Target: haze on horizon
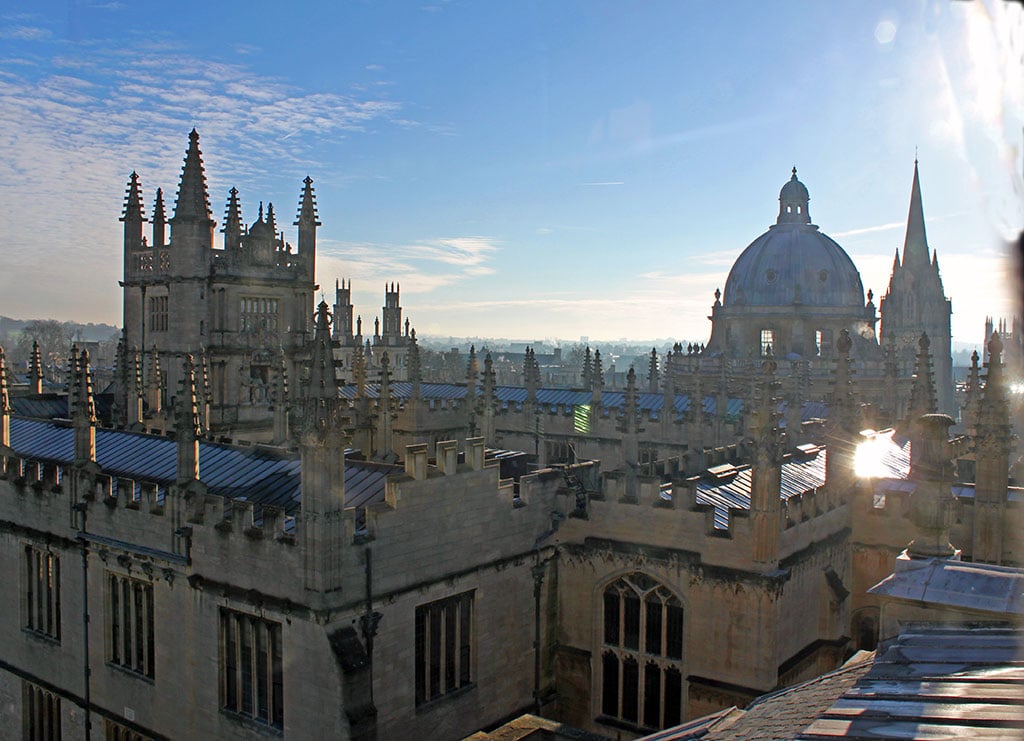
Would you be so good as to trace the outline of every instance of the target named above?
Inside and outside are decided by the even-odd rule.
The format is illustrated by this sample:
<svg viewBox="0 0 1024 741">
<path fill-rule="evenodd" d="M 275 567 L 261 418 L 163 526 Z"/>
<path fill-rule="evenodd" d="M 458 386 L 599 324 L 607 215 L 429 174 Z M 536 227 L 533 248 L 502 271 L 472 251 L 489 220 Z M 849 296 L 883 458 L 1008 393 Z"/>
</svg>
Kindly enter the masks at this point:
<svg viewBox="0 0 1024 741">
<path fill-rule="evenodd" d="M 953 340 L 980 343 L 984 317 L 1013 313 L 1005 246 L 1024 225 L 1022 170 L 1024 15 L 1017 3 L 985 2 L 727 4 L 538 2 L 515 5 L 427 1 L 426 5 L 392 2 L 271 6 L 256 13 L 242 3 L 99 3 L 39 3 L 30 12 L 0 11 L 0 198 L 4 204 L 4 270 L 0 271 L 0 314 L 120 324 L 121 204 L 129 173 L 139 171 L 148 215 L 159 185 L 171 211 L 189 129 L 198 127 L 214 214 L 220 223 L 228 188 L 239 188 L 246 222 L 254 221 L 258 203 L 272 201 L 289 239 L 303 176 L 313 176 L 319 205 L 318 280 L 330 303 L 336 278 L 352 278 L 357 310 L 367 322 L 380 310 L 385 282 L 400 282 L 405 311 L 420 334 L 436 336 L 707 339 L 712 298 L 740 251 L 776 220 L 778 191 L 794 165 L 810 192 L 812 220 L 849 252 L 878 303 L 886 288 L 894 252 L 902 247 L 915 152 L 920 165 L 927 228 L 953 308 Z"/>
</svg>

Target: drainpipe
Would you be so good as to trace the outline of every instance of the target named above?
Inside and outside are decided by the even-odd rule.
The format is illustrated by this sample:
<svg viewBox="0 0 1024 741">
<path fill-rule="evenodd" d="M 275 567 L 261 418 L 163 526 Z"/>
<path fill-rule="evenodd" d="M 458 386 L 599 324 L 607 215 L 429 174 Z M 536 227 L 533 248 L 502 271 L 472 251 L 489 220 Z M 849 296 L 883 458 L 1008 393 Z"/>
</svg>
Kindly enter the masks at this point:
<svg viewBox="0 0 1024 741">
<path fill-rule="evenodd" d="M 365 585 L 366 611 L 360 620 L 367 648 L 368 668 L 370 673 L 369 692 L 370 702 L 373 706 L 373 639 L 377 633 L 377 626 L 383 614 L 373 611 L 372 598 L 372 561 L 371 550 L 368 546 L 365 550 Z"/>
<path fill-rule="evenodd" d="M 88 584 L 88 542 L 85 536 L 87 529 L 86 519 L 87 515 L 87 502 L 78 502 L 73 505 L 74 510 L 81 514 L 81 531 L 78 536 L 81 543 L 82 569 L 82 600 L 83 650 L 84 664 L 83 668 L 84 688 L 85 733 L 86 741 L 91 741 L 91 673 L 89 657 L 90 644 L 89 639 Z"/>
<path fill-rule="evenodd" d="M 540 560 L 540 552 L 538 548 L 536 555 L 536 564 L 531 568 L 534 584 L 534 640 L 533 644 L 534 652 L 534 689 L 533 693 L 535 713 L 540 716 L 541 710 L 541 691 L 540 687 L 541 667 L 541 596 L 542 586 L 545 570 L 545 562 Z"/>
</svg>

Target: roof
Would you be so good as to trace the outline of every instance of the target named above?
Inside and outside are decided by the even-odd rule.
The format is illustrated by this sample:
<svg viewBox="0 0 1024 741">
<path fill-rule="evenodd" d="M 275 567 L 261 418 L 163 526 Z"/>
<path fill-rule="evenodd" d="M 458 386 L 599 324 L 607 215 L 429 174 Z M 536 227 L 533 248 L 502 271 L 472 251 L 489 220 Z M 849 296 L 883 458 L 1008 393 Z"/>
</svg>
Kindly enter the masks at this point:
<svg viewBox="0 0 1024 741">
<path fill-rule="evenodd" d="M 720 530 L 728 529 L 729 509 L 750 510 L 752 468 L 748 465 L 734 467 L 726 465 L 714 468 L 696 482 L 696 503 L 714 507 L 714 527 Z M 807 454 L 794 454 L 786 457 L 781 466 L 781 486 L 779 496 L 784 501 L 824 486 L 827 450 L 815 449 Z M 662 496 L 669 499 L 673 496 L 672 484 L 667 484 L 662 491 Z"/>
<path fill-rule="evenodd" d="M 541 388 L 536 391 L 537 403 L 543 406 L 561 405 L 566 407 L 590 405 L 592 401 L 592 391 L 558 388 Z M 421 398 L 426 401 L 455 400 L 464 400 L 467 392 L 466 384 L 442 383 L 421 383 Z M 651 413 L 658 417 L 663 409 L 665 397 L 663 393 L 637 392 L 638 408 L 641 414 Z M 495 397 L 501 405 L 523 404 L 527 397 L 527 388 L 520 386 L 496 386 Z M 618 410 L 624 405 L 625 391 L 603 390 L 601 397 L 601 406 L 609 410 Z M 805 402 L 802 411 L 802 421 L 827 417 L 827 406 L 821 402 Z M 412 382 L 390 382 L 391 399 L 408 400 L 412 395 Z M 676 415 L 689 411 L 691 404 L 690 394 L 676 394 L 673 405 Z M 743 410 L 743 400 L 736 398 L 728 398 L 725 416 L 732 418 L 738 417 Z M 717 401 L 715 396 L 706 396 L 703 400 L 703 411 L 707 414 L 716 414 Z M 340 390 L 341 397 L 350 400 L 357 397 L 356 385 L 344 385 Z M 379 384 L 366 384 L 365 395 L 372 399 L 379 398 Z M 785 402 L 781 402 L 779 409 L 785 410 Z M 476 394 L 481 395 L 482 391 L 478 385 Z"/>
<path fill-rule="evenodd" d="M 297 453 L 263 446 L 237 446 L 201 441 L 199 454 L 201 479 L 210 494 L 282 507 L 288 515 L 297 514 L 301 502 L 301 462 Z M 96 432 L 96 461 L 107 475 L 139 482 L 147 482 L 165 488 L 175 484 L 177 445 L 173 439 L 153 435 L 98 428 Z M 11 420 L 11 446 L 18 455 L 26 459 L 66 466 L 73 462 L 73 430 L 69 425 L 14 416 Z M 346 507 L 356 507 L 383 497 L 386 476 L 400 468 L 380 463 L 346 460 Z"/>
<path fill-rule="evenodd" d="M 774 739 L 791 739 L 824 712 L 845 692 L 870 670 L 874 653 L 860 652 L 840 668 L 803 683 L 762 696 L 744 709 L 730 708 L 645 737 L 644 741 L 768 741 Z"/>
<path fill-rule="evenodd" d="M 64 393 L 45 393 L 40 395 L 24 395 L 12 396 L 10 400 L 14 413 L 22 416 L 43 419 L 66 419 L 70 417 L 70 413 L 68 409 L 68 395 Z M 94 403 L 97 416 L 101 419 L 110 419 L 113 401 L 113 393 L 94 394 Z"/>
<path fill-rule="evenodd" d="M 1001 615 L 1011 614 L 1024 615 L 1024 572 L 1014 568 L 983 564 L 976 564 L 947 559 L 903 559 L 897 559 L 895 572 L 869 590 L 870 594 L 892 598 L 925 602 L 934 605 L 997 613 Z"/>
<path fill-rule="evenodd" d="M 795 737 L 804 741 L 822 741 L 835 738 L 962 739 L 1024 739 L 1024 656 L 1021 630 L 1009 628 L 945 628 L 937 626 L 911 626 L 879 653 L 869 672 Z"/>
</svg>

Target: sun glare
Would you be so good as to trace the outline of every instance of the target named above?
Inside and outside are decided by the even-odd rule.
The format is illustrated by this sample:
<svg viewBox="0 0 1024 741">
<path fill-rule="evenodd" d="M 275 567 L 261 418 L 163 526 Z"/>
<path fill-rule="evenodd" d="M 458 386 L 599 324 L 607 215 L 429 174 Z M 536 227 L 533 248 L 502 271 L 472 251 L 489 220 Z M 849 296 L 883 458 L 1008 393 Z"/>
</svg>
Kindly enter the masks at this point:
<svg viewBox="0 0 1024 741">
<path fill-rule="evenodd" d="M 893 430 L 879 432 L 872 430 L 865 430 L 860 434 L 866 439 L 856 447 L 854 459 L 854 466 L 855 474 L 860 477 L 871 478 L 887 477 L 893 475 L 892 470 L 885 462 L 899 452 L 899 447 L 892 440 Z"/>
</svg>

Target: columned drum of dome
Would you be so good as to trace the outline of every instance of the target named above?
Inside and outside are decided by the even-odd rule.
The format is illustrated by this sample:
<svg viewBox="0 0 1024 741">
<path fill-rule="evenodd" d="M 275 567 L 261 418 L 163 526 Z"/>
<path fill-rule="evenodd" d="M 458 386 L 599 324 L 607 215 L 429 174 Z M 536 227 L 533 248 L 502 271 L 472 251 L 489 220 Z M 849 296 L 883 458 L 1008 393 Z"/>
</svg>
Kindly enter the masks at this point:
<svg viewBox="0 0 1024 741">
<path fill-rule="evenodd" d="M 875 312 L 873 303 L 865 304 L 863 287 L 858 270 L 842 247 L 811 223 L 808 189 L 797 177 L 794 166 L 791 179 L 781 189 L 777 222 L 749 245 L 735 262 L 729 274 L 723 296 L 717 294 L 712 316 L 713 328 L 708 350 L 713 353 L 742 357 L 762 354 L 769 343 L 777 357 L 813 357 L 830 354 L 835 338 L 846 328 L 855 339 L 854 355 L 878 350 L 875 334 Z"/>
</svg>

